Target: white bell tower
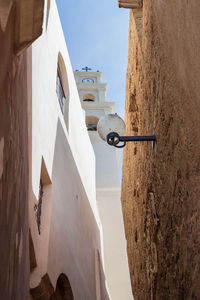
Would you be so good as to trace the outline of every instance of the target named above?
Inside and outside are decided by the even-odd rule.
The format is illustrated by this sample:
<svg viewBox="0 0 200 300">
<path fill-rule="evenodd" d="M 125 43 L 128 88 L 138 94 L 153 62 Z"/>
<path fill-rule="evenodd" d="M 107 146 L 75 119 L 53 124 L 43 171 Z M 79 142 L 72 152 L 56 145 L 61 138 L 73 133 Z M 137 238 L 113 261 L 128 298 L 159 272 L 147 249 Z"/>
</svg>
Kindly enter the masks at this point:
<svg viewBox="0 0 200 300">
<path fill-rule="evenodd" d="M 96 72 L 90 72 L 89 68 L 85 67 L 85 72 L 79 71 L 75 71 L 74 73 L 82 106 L 85 112 L 86 124 L 90 138 L 96 157 L 96 195 L 98 208 L 103 230 L 104 258 L 106 276 L 111 299 L 112 300 L 129 300 L 133 299 L 130 280 L 126 247 L 126 241 L 125 237 L 121 203 L 121 190 L 119 176 L 119 150 L 109 145 L 99 137 L 97 130 L 97 123 L 101 117 L 114 112 L 115 106 L 115 102 L 107 102 L 107 84 L 102 83 L 102 73 L 98 71 Z"/>
</svg>

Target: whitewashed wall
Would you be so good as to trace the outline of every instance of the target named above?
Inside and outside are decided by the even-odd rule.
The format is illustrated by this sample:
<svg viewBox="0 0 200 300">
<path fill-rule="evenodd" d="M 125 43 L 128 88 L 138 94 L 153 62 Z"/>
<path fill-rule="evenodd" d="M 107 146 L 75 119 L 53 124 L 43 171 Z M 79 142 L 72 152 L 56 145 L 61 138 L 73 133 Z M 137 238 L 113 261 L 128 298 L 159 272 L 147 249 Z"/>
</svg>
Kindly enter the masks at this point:
<svg viewBox="0 0 200 300">
<path fill-rule="evenodd" d="M 51 0 L 47 30 L 44 18 L 43 35 L 32 45 L 32 130 L 30 135 L 32 140 L 31 169 L 31 182 L 29 216 L 30 220 L 30 225 L 36 256 L 37 266 L 31 275 L 30 284 L 33 289 L 38 285 L 42 276 L 47 272 L 54 287 L 55 287 L 58 276 L 62 273 L 66 274 L 69 279 L 76 300 L 83 299 L 92 300 L 96 299 L 96 290 L 95 257 L 96 248 L 101 252 L 101 229 L 96 202 L 95 171 L 95 157 L 85 125 L 85 121 L 79 98 L 65 41 L 57 10 L 55 0 Z M 56 91 L 57 62 L 59 53 L 62 55 L 67 73 L 69 85 L 69 127 L 68 131 L 60 108 Z M 42 158 L 45 165 L 49 181 L 46 187 L 42 206 L 41 225 L 41 234 L 38 235 L 37 226 L 34 214 L 34 208 L 37 204 L 38 198 Z M 102 299 L 108 299 L 103 280 L 101 286 Z"/>
</svg>

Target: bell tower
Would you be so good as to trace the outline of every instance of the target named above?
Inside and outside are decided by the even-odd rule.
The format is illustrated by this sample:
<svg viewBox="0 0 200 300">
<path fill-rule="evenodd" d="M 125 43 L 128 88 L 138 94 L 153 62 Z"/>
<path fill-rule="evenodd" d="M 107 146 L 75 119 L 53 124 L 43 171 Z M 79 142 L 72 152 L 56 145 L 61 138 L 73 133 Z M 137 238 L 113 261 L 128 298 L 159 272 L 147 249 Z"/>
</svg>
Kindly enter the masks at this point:
<svg viewBox="0 0 200 300">
<path fill-rule="evenodd" d="M 110 146 L 99 137 L 97 130 L 97 124 L 100 118 L 108 114 L 115 112 L 115 102 L 107 102 L 107 84 L 102 82 L 102 73 L 98 71 L 92 73 L 90 68 L 86 67 L 81 71 L 75 71 L 74 74 L 81 102 L 85 115 L 86 124 L 92 145 L 95 153 L 96 161 L 96 196 L 98 208 L 103 230 L 103 240 L 104 260 L 107 282 L 110 294 L 110 299 L 115 300 L 119 300 L 123 299 L 130 300 L 133 298 L 131 288 L 126 247 L 126 241 L 125 237 L 121 203 L 121 191 L 119 175 L 119 149 Z"/>
</svg>

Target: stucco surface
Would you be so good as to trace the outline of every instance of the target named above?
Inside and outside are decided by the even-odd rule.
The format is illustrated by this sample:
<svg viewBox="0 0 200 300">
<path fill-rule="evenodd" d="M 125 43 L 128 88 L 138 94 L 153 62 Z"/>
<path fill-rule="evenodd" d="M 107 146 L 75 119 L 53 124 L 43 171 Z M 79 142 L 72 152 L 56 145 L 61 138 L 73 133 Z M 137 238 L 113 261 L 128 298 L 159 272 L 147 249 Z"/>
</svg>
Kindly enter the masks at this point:
<svg viewBox="0 0 200 300">
<path fill-rule="evenodd" d="M 98 207 L 103 229 L 104 253 L 105 271 L 107 278 L 108 285 L 110 294 L 112 300 L 124 299 L 129 300 L 133 299 L 131 289 L 126 248 L 126 242 L 124 232 L 124 225 L 123 220 L 121 203 L 120 199 L 121 191 L 115 189 L 109 190 L 103 189 L 105 190 L 97 190 L 97 195 Z"/>
<path fill-rule="evenodd" d="M 29 216 L 37 266 L 31 273 L 30 283 L 32 294 L 36 294 L 46 273 L 55 291 L 57 280 L 61 273 L 66 275 L 70 283 L 74 299 L 96 299 L 96 285 L 100 284 L 100 291 L 103 299 L 108 299 L 107 291 L 105 285 L 105 276 L 102 268 L 101 247 L 101 226 L 98 214 L 96 199 L 95 170 L 95 157 L 85 124 L 85 120 L 80 101 L 64 37 L 56 6 L 56 2 L 51 0 L 48 23 L 45 16 L 43 35 L 32 45 L 32 105 L 30 139 L 32 143 L 31 156 L 31 168 L 30 172 L 31 180 Z M 62 114 L 56 90 L 56 84 L 58 61 L 63 63 L 59 66 L 62 71 L 63 89 L 67 91 L 65 96 L 69 104 L 68 109 Z M 44 184 L 41 214 L 41 234 L 38 233 L 35 211 L 38 205 L 40 180 Z M 100 254 L 100 268 L 102 272 L 97 277 L 95 266 L 95 254 L 98 250 Z M 95 282 L 96 278 L 100 278 L 100 283 Z"/>
<path fill-rule="evenodd" d="M 199 283 L 200 277 L 199 235 L 200 223 L 199 186 L 200 175 L 199 170 L 199 163 L 200 135 L 199 131 L 200 121 L 199 86 L 200 70 L 199 66 L 200 62 L 199 52 L 200 44 L 199 36 L 200 20 L 200 11 L 198 1 L 157 1 L 144 1 L 142 22 L 143 26 L 142 35 L 138 30 L 131 10 L 130 15 L 129 48 L 126 99 L 126 116 L 127 134 L 134 135 L 152 135 L 155 126 L 155 131 L 157 138 L 156 147 L 153 151 L 151 143 L 129 143 L 126 147 L 124 153 L 122 200 L 126 234 L 128 242 L 128 252 L 131 278 L 134 296 L 135 300 L 156 299 L 200 299 Z"/>
<path fill-rule="evenodd" d="M 61 124 L 58 123 L 56 139 L 56 143 L 53 167 L 52 208 L 51 228 L 49 250 L 48 271 L 51 276 L 52 282 L 55 284 L 60 272 L 66 273 L 71 284 L 75 299 L 94 299 L 96 293 L 95 284 L 95 249 L 100 249 L 100 231 L 81 180 L 80 175 L 74 162 L 71 151 L 65 137 Z M 63 161 L 59 157 L 64 157 Z"/>
<path fill-rule="evenodd" d="M 52 1 L 49 16 L 47 30 L 43 32 L 43 36 L 36 41 L 33 46 L 33 100 L 34 104 L 33 109 L 33 120 L 32 130 L 34 137 L 32 148 L 33 158 L 40 156 L 41 160 L 41 148 L 47 165 L 47 169 L 51 178 L 52 170 L 52 165 L 54 149 L 54 143 L 56 135 L 57 122 L 59 117 L 66 134 L 66 139 L 69 141 L 72 152 L 80 173 L 91 202 L 91 206 L 95 209 L 95 178 L 93 172 L 95 165 L 95 159 L 92 147 L 89 140 L 81 107 L 70 61 L 55 1 Z M 69 85 L 69 102 L 68 131 L 65 120 L 60 109 L 58 98 L 56 92 L 56 82 L 58 58 L 59 52 L 62 56 L 67 73 L 67 77 Z M 37 196 L 39 188 L 39 183 L 38 173 L 40 173 L 40 167 L 38 164 L 33 170 L 33 190 Z M 82 159 L 83 153 L 87 153 L 87 159 Z M 90 161 L 91 168 L 86 167 Z M 39 118 L 39 122 L 33 122 Z M 50 121 L 46 127 L 47 121 Z M 47 147 L 50 142 L 51 146 Z M 43 21 L 45 25 L 46 20 Z"/>
</svg>

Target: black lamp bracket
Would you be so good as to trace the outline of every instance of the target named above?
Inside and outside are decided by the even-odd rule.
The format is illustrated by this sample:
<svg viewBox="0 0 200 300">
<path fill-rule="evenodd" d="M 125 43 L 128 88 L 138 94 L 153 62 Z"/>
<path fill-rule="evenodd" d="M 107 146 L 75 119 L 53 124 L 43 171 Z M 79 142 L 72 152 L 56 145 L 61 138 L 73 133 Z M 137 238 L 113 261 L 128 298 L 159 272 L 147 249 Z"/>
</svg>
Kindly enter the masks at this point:
<svg viewBox="0 0 200 300">
<path fill-rule="evenodd" d="M 156 141 L 156 137 L 155 135 L 149 136 L 119 136 L 119 134 L 115 132 L 112 132 L 107 135 L 107 143 L 110 145 L 114 146 L 118 148 L 123 148 L 126 144 L 126 142 L 135 141 L 135 142 L 142 141 L 152 141 L 153 143 L 153 148 L 154 146 Z M 117 145 L 121 142 L 124 143 L 121 145 Z"/>
</svg>

